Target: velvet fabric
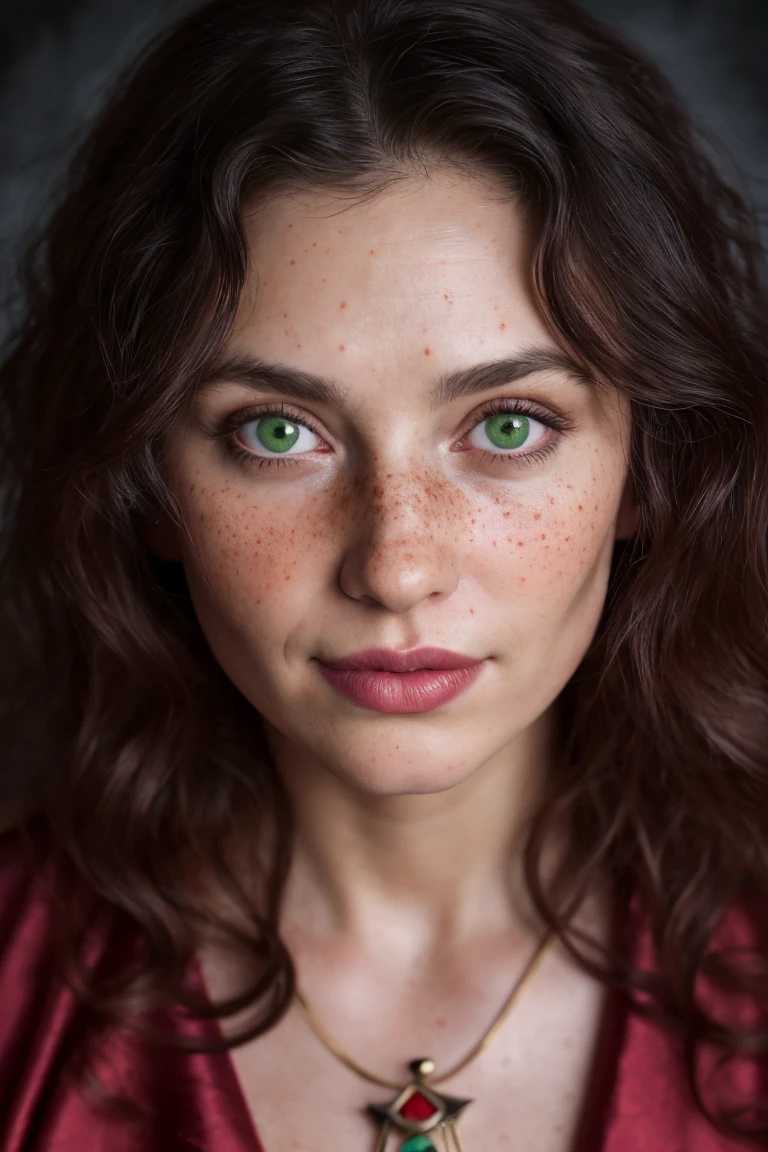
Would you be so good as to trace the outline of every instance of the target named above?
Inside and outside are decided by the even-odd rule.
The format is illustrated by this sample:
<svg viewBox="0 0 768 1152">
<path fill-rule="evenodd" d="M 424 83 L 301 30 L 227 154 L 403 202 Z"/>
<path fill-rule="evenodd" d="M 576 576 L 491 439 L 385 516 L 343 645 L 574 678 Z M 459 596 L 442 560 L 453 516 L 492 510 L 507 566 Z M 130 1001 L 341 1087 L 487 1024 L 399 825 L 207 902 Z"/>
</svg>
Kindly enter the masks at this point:
<svg viewBox="0 0 768 1152">
<path fill-rule="evenodd" d="M 38 818 L 0 837 L 0 1152 L 252 1152 L 271 1152 L 260 1141 L 228 1053 L 190 1053 L 138 1039 L 135 1034 L 115 1029 L 102 1053 L 98 1072 L 109 1088 L 124 1093 L 139 1110 L 133 1117 L 112 1117 L 84 1096 L 73 1075 L 72 1052 L 87 1023 L 72 994 L 57 977 L 56 925 L 77 907 L 78 887 L 85 887 L 53 843 L 44 823 Z M 624 996 L 610 993 L 601 1028 L 601 1035 L 575 1152 L 733 1152 L 745 1146 L 720 1136 L 698 1113 L 686 1083 L 679 1040 L 628 1009 Z M 94 901 L 89 918 L 87 961 L 104 970 L 131 951 L 131 929 L 121 926 L 109 906 Z M 767 1065 L 741 1060 L 734 1069 L 730 1082 L 739 1099 L 768 1099 Z M 176 1007 L 157 1014 L 152 1021 L 188 1036 L 222 1039 L 216 1020 L 195 1021 Z M 746 913 L 733 911 L 722 933 L 723 943 L 751 943 L 755 928 Z M 647 966 L 654 962 L 648 932 L 640 927 L 634 935 L 639 961 Z M 201 974 L 195 963 L 188 974 L 190 985 L 206 996 Z M 740 1020 L 755 1019 L 752 1006 L 736 1005 Z"/>
</svg>

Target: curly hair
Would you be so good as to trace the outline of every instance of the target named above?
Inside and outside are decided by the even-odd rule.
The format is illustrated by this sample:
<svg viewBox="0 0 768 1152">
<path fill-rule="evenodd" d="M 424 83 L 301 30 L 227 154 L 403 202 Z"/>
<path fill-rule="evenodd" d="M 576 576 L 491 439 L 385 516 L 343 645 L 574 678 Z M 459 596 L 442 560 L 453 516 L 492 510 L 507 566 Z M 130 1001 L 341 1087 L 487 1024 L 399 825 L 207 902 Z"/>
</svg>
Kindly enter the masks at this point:
<svg viewBox="0 0 768 1152">
<path fill-rule="evenodd" d="M 247 270 L 242 204 L 296 186 L 371 194 L 421 166 L 447 161 L 500 178 L 535 230 L 533 269 L 537 301 L 556 338 L 598 383 L 621 389 L 632 404 L 630 468 L 639 509 L 639 531 L 615 550 L 605 607 L 589 650 L 562 694 L 563 752 L 524 847 L 525 878 L 538 911 L 585 970 L 628 993 L 640 1011 L 684 1035 L 687 1072 L 699 1109 L 717 1129 L 753 1140 L 768 1131 L 768 1117 L 745 1118 L 707 1102 L 697 1075 L 697 1053 L 710 1042 L 728 1059 L 768 1054 L 768 954 L 756 948 L 745 961 L 711 947 L 714 931 L 735 900 L 751 900 L 762 929 L 768 929 L 768 554 L 768 287 L 754 211 L 667 79 L 650 59 L 567 0 L 216 0 L 191 12 L 163 33 L 119 81 L 73 159 L 56 205 L 28 251 L 21 310 L 0 364 L 0 483 L 5 498 L 0 551 L 0 634 L 5 654 L 0 709 L 5 785 L 30 782 L 58 842 L 96 893 L 141 930 L 142 956 L 109 985 L 81 970 L 77 992 L 101 1022 L 128 1019 L 145 1007 L 184 996 L 180 978 L 195 949 L 196 929 L 217 915 L 190 875 L 214 876 L 244 916 L 217 919 L 253 956 L 253 983 L 238 999 L 214 1006 L 221 1017 L 251 1005 L 255 1022 L 226 1046 L 269 1030 L 286 1010 L 294 991 L 294 967 L 278 932 L 278 911 L 291 857 L 291 813 L 254 711 L 219 668 L 196 621 L 181 567 L 150 554 L 143 525 L 160 508 L 180 522 L 163 464 L 166 433 L 184 414 L 231 324 Z M 641 972 L 619 948 L 603 948 L 574 932 L 569 909 L 597 875 L 641 893 L 659 959 L 658 972 Z M 696 998 L 701 979 L 754 996 L 764 1015 L 751 1030 L 717 1021 Z M 247 889 L 239 880 L 232 847 L 246 825 L 268 849 Z M 565 820 L 568 848 L 555 878 L 545 884 L 539 862 L 550 828 Z M 85 927 L 73 918 L 67 928 L 68 954 L 75 963 Z"/>
</svg>

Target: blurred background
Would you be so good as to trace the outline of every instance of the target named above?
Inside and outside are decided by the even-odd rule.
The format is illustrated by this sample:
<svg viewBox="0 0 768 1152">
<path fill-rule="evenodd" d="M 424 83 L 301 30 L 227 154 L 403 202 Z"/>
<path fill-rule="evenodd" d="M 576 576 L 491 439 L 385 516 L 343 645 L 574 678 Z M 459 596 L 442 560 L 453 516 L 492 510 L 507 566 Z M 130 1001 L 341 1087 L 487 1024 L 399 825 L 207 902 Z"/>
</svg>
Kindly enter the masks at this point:
<svg viewBox="0 0 768 1152">
<path fill-rule="evenodd" d="M 99 104 L 108 83 L 120 66 L 136 53 L 157 28 L 194 4 L 181 0 L 0 0 L 0 336 L 12 291 L 12 267 L 25 234 L 45 210 L 65 160 Z M 649 52 L 673 79 L 701 124 L 719 140 L 724 164 L 743 173 L 764 237 L 768 239 L 768 0 L 586 0 L 585 7 Z"/>
</svg>

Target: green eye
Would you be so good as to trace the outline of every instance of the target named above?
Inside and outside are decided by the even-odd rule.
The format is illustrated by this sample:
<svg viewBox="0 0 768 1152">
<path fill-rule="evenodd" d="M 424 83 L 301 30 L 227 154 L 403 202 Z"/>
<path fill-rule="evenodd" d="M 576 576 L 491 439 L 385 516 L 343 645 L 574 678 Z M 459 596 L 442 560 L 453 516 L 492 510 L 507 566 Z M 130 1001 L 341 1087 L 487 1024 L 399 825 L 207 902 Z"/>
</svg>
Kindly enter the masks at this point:
<svg viewBox="0 0 768 1152">
<path fill-rule="evenodd" d="M 515 449 L 524 445 L 530 433 L 530 422 L 528 418 L 521 414 L 506 412 L 501 412 L 484 421 L 486 434 L 489 440 L 495 447 L 503 449 Z"/>
<path fill-rule="evenodd" d="M 535 458 L 533 450 L 546 450 L 546 446 L 541 445 L 549 427 L 557 429 L 558 425 L 554 418 L 537 417 L 526 413 L 525 409 L 510 406 L 499 411 L 489 413 L 471 429 L 468 439 L 472 446 L 485 451 L 500 458 L 504 456 L 516 457 Z M 520 452 L 523 447 L 526 451 Z"/>
<path fill-rule="evenodd" d="M 272 452 L 283 453 L 295 445 L 300 435 L 301 427 L 282 416 L 268 416 L 257 420 L 256 437 L 265 448 Z"/>
</svg>

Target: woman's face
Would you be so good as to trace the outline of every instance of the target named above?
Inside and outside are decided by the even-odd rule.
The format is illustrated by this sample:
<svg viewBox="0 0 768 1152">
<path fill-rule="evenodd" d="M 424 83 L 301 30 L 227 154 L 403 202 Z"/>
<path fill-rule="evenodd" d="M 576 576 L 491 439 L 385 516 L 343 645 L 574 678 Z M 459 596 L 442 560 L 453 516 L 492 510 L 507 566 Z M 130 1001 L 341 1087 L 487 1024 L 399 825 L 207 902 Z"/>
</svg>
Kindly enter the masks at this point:
<svg viewBox="0 0 768 1152">
<path fill-rule="evenodd" d="M 538 350 L 559 352 L 531 295 L 530 241 L 517 208 L 492 185 L 445 170 L 411 180 L 362 203 L 324 193 L 286 194 L 255 209 L 246 219 L 252 265 L 222 366 L 196 397 L 193 417 L 169 439 L 169 477 L 186 521 L 187 535 L 164 523 L 150 539 L 156 552 L 182 560 L 199 622 L 222 669 L 262 716 L 274 744 L 375 795 L 440 791 L 514 752 L 548 711 L 587 651 L 603 607 L 614 540 L 636 529 L 626 476 L 630 409 L 620 393 L 602 394 L 556 365 L 516 378 L 513 367 L 476 369 Z M 321 664 L 367 648 L 407 649 L 434 645 L 482 661 L 462 692 L 445 702 L 416 690 L 405 712 L 382 678 L 368 675 L 369 695 L 352 699 L 325 677 Z M 237 413 L 247 417 L 228 438 L 209 435 Z M 281 367 L 280 379 L 259 370 L 264 365 Z"/>
</svg>

